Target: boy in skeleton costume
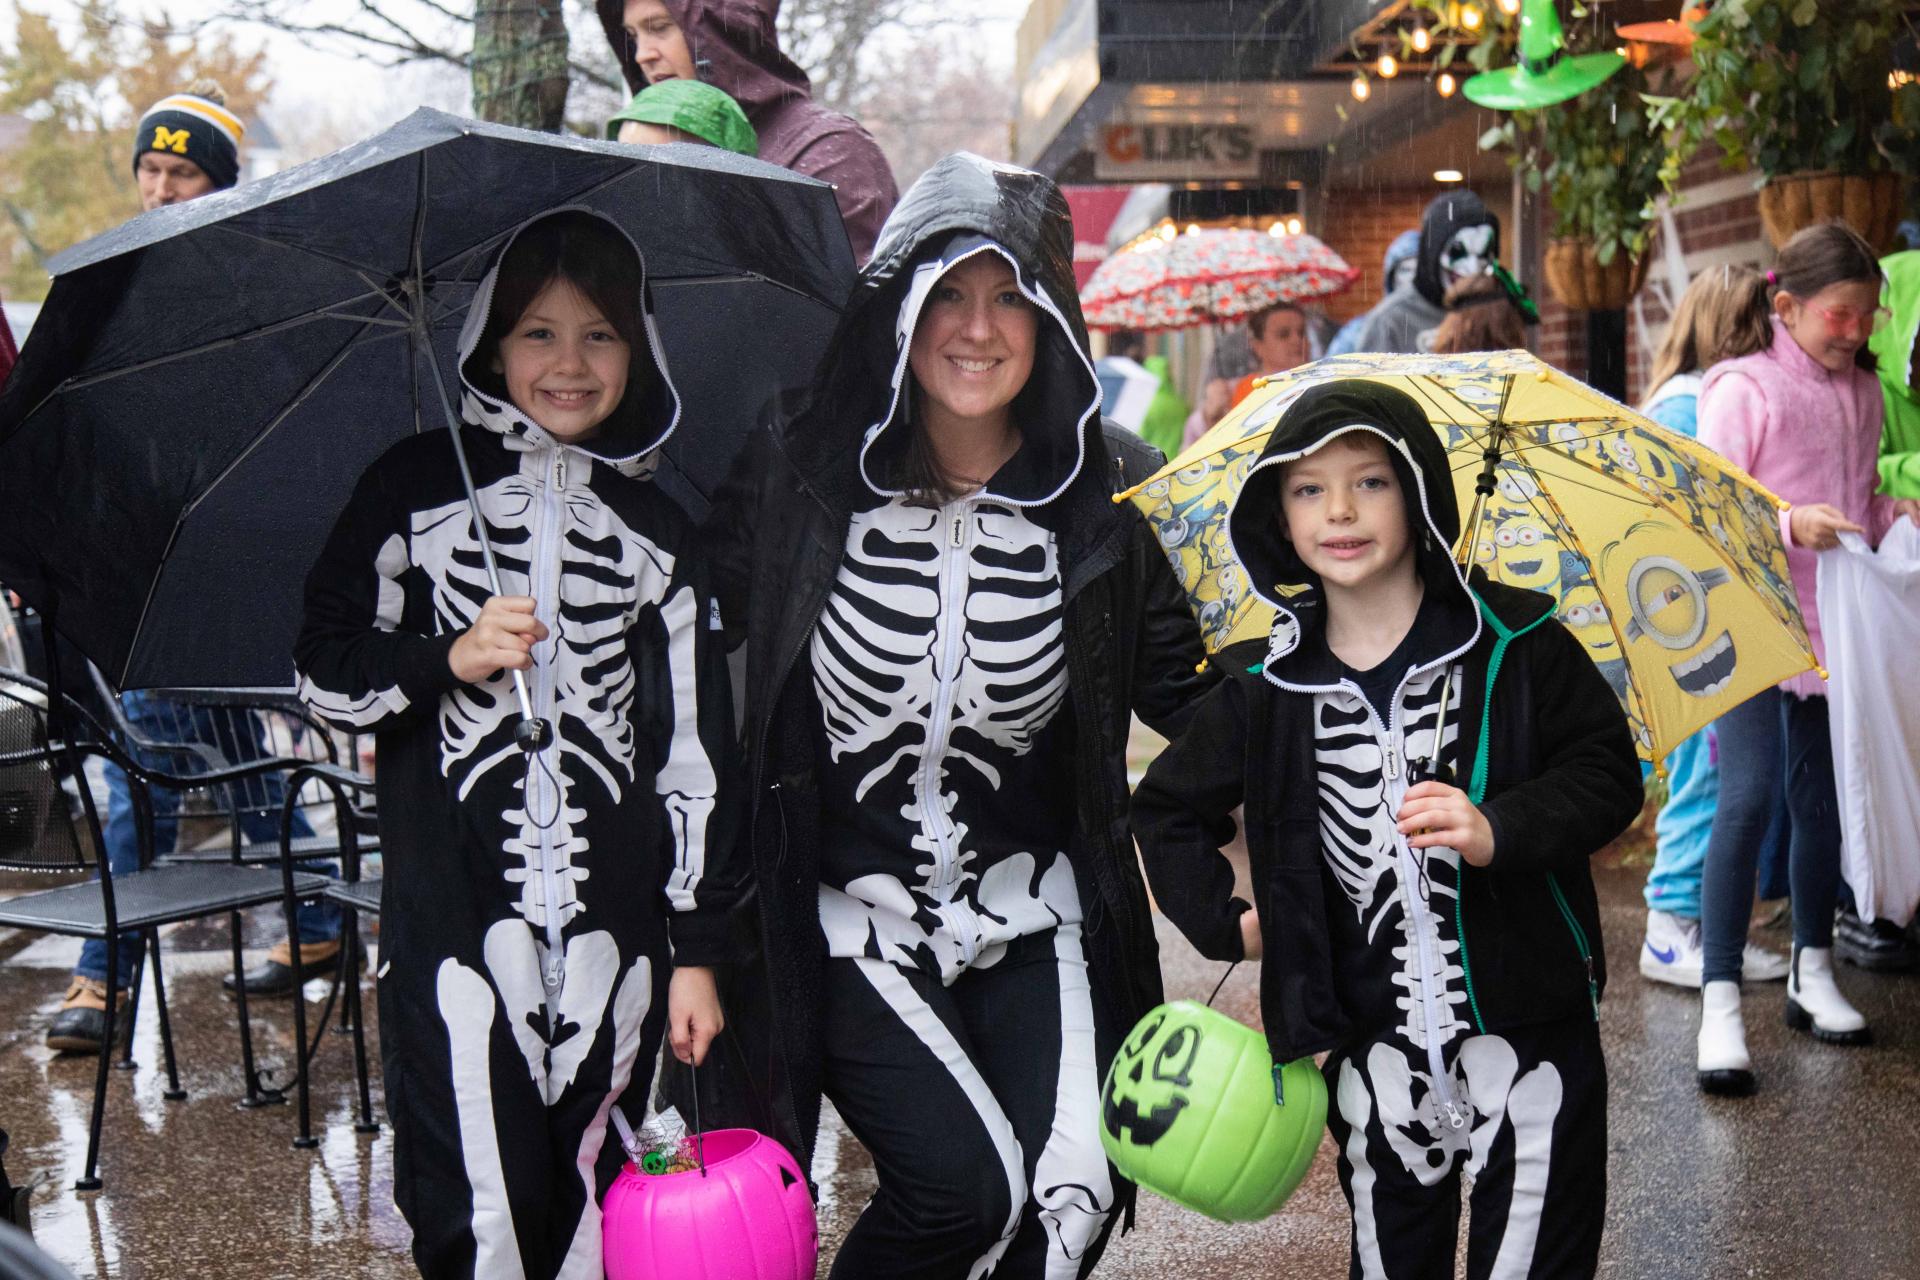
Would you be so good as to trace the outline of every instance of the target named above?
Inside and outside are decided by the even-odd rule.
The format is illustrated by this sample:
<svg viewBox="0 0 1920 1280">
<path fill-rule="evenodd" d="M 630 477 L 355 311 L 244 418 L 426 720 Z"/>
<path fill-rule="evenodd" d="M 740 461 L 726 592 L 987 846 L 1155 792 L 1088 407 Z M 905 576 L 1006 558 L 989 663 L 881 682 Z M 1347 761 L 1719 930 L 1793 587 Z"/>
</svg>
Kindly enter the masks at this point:
<svg viewBox="0 0 1920 1280">
<path fill-rule="evenodd" d="M 610 1110 L 627 1090 L 642 1100 L 665 1022 L 679 1057 L 699 1059 L 720 1021 L 710 966 L 728 958 L 725 912 L 737 889 L 724 865 L 731 716 L 717 625 L 680 511 L 642 479 L 680 411 L 645 305 L 644 265 L 615 225 L 587 212 L 560 212 L 522 227 L 480 287 L 462 335 L 463 437 L 505 594 L 493 596 L 450 439 L 432 430 L 397 445 L 366 471 L 311 574 L 296 656 L 302 697 L 332 723 L 378 735 L 378 784 L 385 865 L 379 993 L 388 1102 L 396 1133 L 395 1199 L 414 1230 L 415 1260 L 426 1277 L 597 1277 L 602 1273 L 598 1197 L 617 1171 L 621 1146 L 606 1136 Z M 525 671 L 535 716 L 553 726 L 546 745 L 523 753 L 512 673 Z"/>
<path fill-rule="evenodd" d="M 1461 280 L 1486 273 L 1499 256 L 1499 220 L 1473 191 L 1454 189 L 1432 200 L 1423 214 L 1413 276 L 1407 284 L 1397 287 L 1368 313 L 1351 351 L 1373 353 L 1413 353 L 1431 350 L 1432 335 L 1446 317 L 1444 302 L 1449 290 Z"/>
<path fill-rule="evenodd" d="M 1120 1031 L 1159 999 L 1150 922 L 1125 822 L 1124 742 L 1130 713 L 1177 729 L 1200 689 L 1198 631 L 1144 525 L 1111 496 L 1158 465 L 1160 455 L 1098 417 L 1099 395 L 1075 296 L 1065 198 L 1044 176 L 959 154 L 929 169 L 894 212 L 834 339 L 806 410 L 767 433 L 724 493 L 715 560 L 727 615 L 746 622 L 749 754 L 759 909 L 765 929 L 782 1137 L 808 1148 L 822 1091 L 874 1155 L 880 1188 L 836 1257 L 833 1276 L 1078 1278 L 1090 1271 L 1131 1192 L 1109 1166 L 1099 1144 L 1099 1077 Z"/>
<path fill-rule="evenodd" d="M 1605 1207 L 1605 1073 L 1596 1021 L 1604 974 L 1596 900 L 1585 859 L 1634 818 L 1642 795 L 1633 746 L 1618 702 L 1545 596 L 1462 575 L 1449 552 L 1460 528 L 1447 455 L 1418 405 L 1402 391 L 1351 380 L 1313 388 L 1287 409 L 1229 514 L 1228 537 L 1255 590 L 1277 610 L 1268 651 L 1229 655 L 1227 681 L 1207 696 L 1188 731 L 1154 762 L 1135 794 L 1134 821 L 1159 905 L 1206 956 L 1228 960 L 1262 957 L 1263 1022 L 1277 1063 L 1328 1051 L 1329 1119 L 1354 1220 L 1351 1275 L 1374 1280 L 1452 1276 L 1462 1170 L 1473 1178 L 1468 1274 L 1477 1279 L 1592 1275 Z M 1232 871 L 1217 851 L 1232 835 L 1231 810 L 1244 803 L 1255 903 L 1232 898 Z"/>
</svg>

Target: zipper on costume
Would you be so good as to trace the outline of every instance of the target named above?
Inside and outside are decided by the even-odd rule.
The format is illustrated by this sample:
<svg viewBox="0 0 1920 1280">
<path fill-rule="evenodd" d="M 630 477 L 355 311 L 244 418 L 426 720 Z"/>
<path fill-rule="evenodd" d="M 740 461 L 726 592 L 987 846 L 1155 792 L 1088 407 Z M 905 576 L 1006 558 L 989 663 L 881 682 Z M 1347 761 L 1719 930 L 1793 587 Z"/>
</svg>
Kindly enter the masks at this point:
<svg viewBox="0 0 1920 1280">
<path fill-rule="evenodd" d="M 554 866 L 553 821 L 541 825 L 534 816 L 551 811 L 557 816 L 564 800 L 556 774 L 544 767 L 529 770 L 523 802 L 536 830 L 545 907 L 547 951 L 544 978 L 550 1027 L 555 1020 L 556 998 L 565 981 L 565 957 L 560 916 L 559 876 Z M 533 586 L 536 616 L 549 607 L 552 619 L 551 652 L 559 646 L 558 555 L 564 517 L 566 461 L 563 448 L 555 448 L 551 465 L 543 478 L 540 514 L 535 542 Z M 534 715 L 553 724 L 551 663 L 536 663 L 534 671 Z M 541 752 L 554 751 L 558 743 L 551 743 Z"/>
<path fill-rule="evenodd" d="M 1416 884 L 1425 882 L 1424 867 L 1396 826 L 1393 837 L 1399 862 L 1404 914 L 1414 939 L 1419 965 L 1418 976 L 1422 1013 L 1425 1022 L 1426 1054 L 1434 1090 L 1451 1128 L 1458 1130 L 1467 1122 L 1456 1100 L 1450 1075 L 1445 1068 L 1440 1042 L 1441 1031 L 1440 1002 L 1435 995 L 1430 975 L 1436 970 L 1437 938 L 1431 937 L 1427 918 L 1430 904 L 1416 897 Z M 1380 742 L 1384 763 L 1383 794 L 1389 823 L 1394 823 L 1408 790 L 1400 774 L 1396 744 L 1400 741 L 1400 699 L 1398 689 Z M 1377 711 L 1360 695 L 1372 724 L 1382 727 Z M 1344 680 L 1340 682 L 1358 695 L 1358 687 Z"/>
<path fill-rule="evenodd" d="M 1554 872 L 1548 871 L 1548 881 L 1550 889 L 1558 907 L 1573 936 L 1584 966 L 1591 1005 L 1596 1023 L 1599 1018 L 1598 993 L 1594 959 L 1586 934 L 1574 915 Z"/>
<path fill-rule="evenodd" d="M 942 773 L 952 726 L 952 701 L 962 640 L 966 629 L 965 610 L 969 580 L 968 567 L 969 517 L 974 499 L 962 498 L 940 510 L 946 533 L 940 561 L 940 597 L 937 616 L 942 630 L 928 732 L 921 764 L 920 796 L 922 826 L 932 838 L 935 858 L 930 887 L 949 890 L 958 869 L 951 820 L 940 802 Z M 978 951 L 976 940 L 964 921 L 941 910 L 961 951 L 963 963 L 970 964 Z"/>
</svg>

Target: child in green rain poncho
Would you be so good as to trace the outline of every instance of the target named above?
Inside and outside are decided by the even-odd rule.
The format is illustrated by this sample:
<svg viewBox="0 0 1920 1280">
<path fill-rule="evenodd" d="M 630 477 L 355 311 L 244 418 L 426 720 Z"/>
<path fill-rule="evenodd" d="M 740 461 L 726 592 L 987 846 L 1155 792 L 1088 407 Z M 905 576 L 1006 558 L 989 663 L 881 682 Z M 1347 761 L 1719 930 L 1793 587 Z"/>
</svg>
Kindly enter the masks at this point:
<svg viewBox="0 0 1920 1280">
<path fill-rule="evenodd" d="M 699 81 L 674 79 L 652 84 L 634 96 L 607 124 L 607 139 L 636 144 L 686 142 L 707 144 L 748 156 L 757 155 L 758 137 L 737 102 L 724 91 Z"/>
</svg>

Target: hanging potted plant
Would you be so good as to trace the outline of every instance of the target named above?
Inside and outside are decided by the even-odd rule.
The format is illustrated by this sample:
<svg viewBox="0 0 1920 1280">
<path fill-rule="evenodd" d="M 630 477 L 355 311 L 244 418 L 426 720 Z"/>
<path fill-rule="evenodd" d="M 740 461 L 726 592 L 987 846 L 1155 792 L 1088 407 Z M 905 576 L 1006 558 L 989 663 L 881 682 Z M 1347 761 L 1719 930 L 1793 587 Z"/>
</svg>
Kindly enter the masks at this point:
<svg viewBox="0 0 1920 1280">
<path fill-rule="evenodd" d="M 1578 97 L 1541 111 L 1514 112 L 1480 139 L 1482 148 L 1502 148 L 1530 191 L 1545 192 L 1553 215 L 1553 236 L 1542 259 L 1548 289 L 1561 304 L 1580 310 L 1624 309 L 1644 282 L 1656 200 L 1662 189 L 1664 142 L 1651 132 L 1642 96 L 1646 83 L 1644 73 L 1631 67 Z"/>
<path fill-rule="evenodd" d="M 1430 16 L 1444 41 L 1435 65 L 1444 66 L 1459 57 L 1480 73 L 1463 86 L 1469 99 L 1502 111 L 1501 122 L 1479 139 L 1482 150 L 1502 150 L 1529 191 L 1545 194 L 1554 216 L 1553 237 L 1542 259 L 1549 292 L 1574 309 L 1612 310 L 1625 307 L 1645 279 L 1647 246 L 1666 162 L 1664 140 L 1652 132 L 1645 102 L 1646 73 L 1620 59 L 1610 25 L 1599 13 L 1576 3 L 1570 9 L 1574 29 L 1564 31 L 1552 0 L 1531 0 L 1485 12 L 1469 26 L 1461 23 L 1461 7 L 1446 0 L 1414 0 L 1413 8 Z"/>
<path fill-rule="evenodd" d="M 1901 214 L 1903 186 L 1920 168 L 1920 84 L 1892 72 L 1894 43 L 1912 27 L 1904 5 L 1886 0 L 1718 0 L 1696 25 L 1692 56 L 1696 72 L 1684 96 L 1659 102 L 1659 114 L 1686 142 L 1715 141 L 1728 168 L 1756 168 L 1765 176 L 1758 207 L 1766 233 L 1776 246 L 1802 227 L 1833 217 L 1843 218 L 1878 248 L 1891 248 Z"/>
</svg>

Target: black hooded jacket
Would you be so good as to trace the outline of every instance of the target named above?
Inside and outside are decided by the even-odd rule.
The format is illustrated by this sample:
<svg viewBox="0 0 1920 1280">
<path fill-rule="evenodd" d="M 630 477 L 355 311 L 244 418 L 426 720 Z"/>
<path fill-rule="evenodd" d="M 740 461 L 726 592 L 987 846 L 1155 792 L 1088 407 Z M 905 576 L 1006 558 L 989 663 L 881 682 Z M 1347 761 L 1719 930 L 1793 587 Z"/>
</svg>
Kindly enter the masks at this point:
<svg viewBox="0 0 1920 1280">
<path fill-rule="evenodd" d="M 889 221 L 831 345 L 810 401 L 794 417 L 757 432 L 708 523 L 709 545 L 731 642 L 746 634 L 746 753 L 751 795 L 747 824 L 752 849 L 776 1067 L 771 1116 L 780 1137 L 803 1155 L 812 1151 L 820 1094 L 821 972 L 826 949 L 819 907 L 824 819 L 819 743 L 822 710 L 806 656 L 846 557 L 850 525 L 889 488 L 888 452 L 900 438 L 903 308 L 926 264 L 943 255 L 997 249 L 1015 263 L 1022 289 L 1043 311 L 1033 373 L 1015 408 L 1025 443 L 982 492 L 1020 506 L 1054 532 L 1057 551 L 1070 747 L 1059 766 L 1068 855 L 1077 885 L 1095 1000 L 1121 1030 L 1161 999 L 1156 946 L 1127 818 L 1125 747 L 1132 713 L 1168 734 L 1179 732 L 1206 686 L 1198 631 L 1168 564 L 1135 511 L 1112 496 L 1154 471 L 1159 454 L 1100 418 L 1071 264 L 1071 224 L 1063 196 L 1049 179 L 962 153 L 940 161 L 909 191 Z M 769 1067 L 749 1044 L 747 1069 L 761 1093 Z M 757 993 L 745 990 L 731 1008 L 752 1008 Z"/>
<path fill-rule="evenodd" d="M 1427 596 L 1421 618 L 1432 627 L 1404 681 L 1458 663 L 1458 736 L 1441 756 L 1437 774 L 1468 790 L 1494 830 L 1495 855 L 1485 869 L 1459 863 L 1458 913 L 1447 924 L 1460 941 L 1471 1027 L 1482 1032 L 1559 1018 L 1595 1007 L 1605 980 L 1597 903 L 1586 859 L 1633 820 L 1642 802 L 1639 770 L 1625 718 L 1608 685 L 1570 633 L 1553 620 L 1553 599 L 1460 574 L 1447 551 L 1461 527 L 1446 453 L 1414 400 L 1395 389 L 1349 380 L 1311 389 L 1284 414 L 1230 513 L 1229 536 L 1254 590 L 1277 609 L 1268 651 L 1240 645 L 1219 660 L 1229 677 L 1206 697 L 1186 733 L 1155 761 L 1134 794 L 1134 821 L 1156 901 L 1205 956 L 1230 961 L 1243 955 L 1230 867 L 1218 851 L 1232 835 L 1231 812 L 1242 803 L 1264 951 L 1260 1000 L 1274 1060 L 1291 1061 L 1376 1032 L 1377 999 L 1346 973 L 1333 905 L 1341 891 L 1326 857 L 1316 751 L 1315 697 L 1354 687 L 1324 641 L 1325 604 L 1317 580 L 1278 531 L 1278 465 L 1358 426 L 1383 436 L 1401 481 Z"/>
<path fill-rule="evenodd" d="M 1423 297 L 1436 306 L 1443 306 L 1447 287 L 1443 267 L 1443 255 L 1452 236 L 1459 228 L 1483 225 L 1491 226 L 1494 231 L 1487 250 L 1487 257 L 1497 259 L 1499 254 L 1499 221 L 1474 191 L 1461 189 L 1449 191 L 1430 202 L 1423 214 L 1413 284 Z"/>
</svg>

